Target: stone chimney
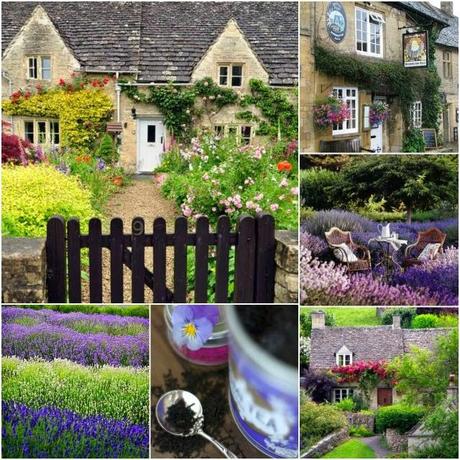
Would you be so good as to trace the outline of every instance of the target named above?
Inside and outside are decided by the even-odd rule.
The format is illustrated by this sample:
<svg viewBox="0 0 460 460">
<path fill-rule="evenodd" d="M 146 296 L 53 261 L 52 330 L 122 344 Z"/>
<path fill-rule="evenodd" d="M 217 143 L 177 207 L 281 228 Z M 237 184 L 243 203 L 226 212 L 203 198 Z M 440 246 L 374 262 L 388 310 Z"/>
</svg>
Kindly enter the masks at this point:
<svg viewBox="0 0 460 460">
<path fill-rule="evenodd" d="M 455 376 L 456 375 L 452 374 L 449 377 L 449 385 L 447 389 L 447 400 L 451 402 L 455 407 L 458 407 L 458 387 L 455 383 Z"/>
<path fill-rule="evenodd" d="M 441 10 L 451 16 L 453 16 L 453 1 L 442 1 L 441 0 L 440 5 Z"/>
<path fill-rule="evenodd" d="M 321 329 L 325 328 L 325 313 L 321 311 L 317 311 L 319 312 L 313 312 L 311 313 L 312 323 L 312 329 Z"/>
<path fill-rule="evenodd" d="M 392 328 L 395 329 L 401 329 L 401 316 L 399 315 L 393 315 L 393 321 Z"/>
</svg>

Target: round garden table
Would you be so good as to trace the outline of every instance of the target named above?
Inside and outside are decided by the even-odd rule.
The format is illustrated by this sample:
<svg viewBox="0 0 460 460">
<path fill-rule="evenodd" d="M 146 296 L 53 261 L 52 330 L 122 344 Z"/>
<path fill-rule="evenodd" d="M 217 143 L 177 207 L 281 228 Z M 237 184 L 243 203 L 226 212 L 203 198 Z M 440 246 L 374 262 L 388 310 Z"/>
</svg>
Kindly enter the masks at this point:
<svg viewBox="0 0 460 460">
<path fill-rule="evenodd" d="M 401 248 L 402 247 L 407 245 L 408 241 L 401 239 L 393 237 L 387 237 L 377 236 L 379 237 L 372 238 L 367 242 L 369 247 L 372 242 L 378 243 L 379 248 L 375 251 L 381 254 L 381 260 L 373 267 L 375 268 L 381 265 L 384 269 L 384 277 L 388 278 L 391 272 L 394 272 L 396 268 L 402 271 L 402 266 L 394 257 Z"/>
</svg>

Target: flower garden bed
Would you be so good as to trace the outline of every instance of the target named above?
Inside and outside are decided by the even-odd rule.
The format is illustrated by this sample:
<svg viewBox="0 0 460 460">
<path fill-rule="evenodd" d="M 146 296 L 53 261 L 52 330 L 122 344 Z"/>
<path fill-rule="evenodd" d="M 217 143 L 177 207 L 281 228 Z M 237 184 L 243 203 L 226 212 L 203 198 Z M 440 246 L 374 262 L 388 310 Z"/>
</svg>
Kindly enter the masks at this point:
<svg viewBox="0 0 460 460">
<path fill-rule="evenodd" d="M 97 313 L 90 314 L 79 312 L 62 313 L 47 309 L 32 309 L 4 306 L 2 324 L 3 341 L 2 348 L 2 372 L 3 376 L 2 397 L 3 431 L 2 456 L 6 458 L 76 458 L 96 457 L 103 458 L 146 458 L 149 452 L 149 433 L 148 319 Z"/>
<path fill-rule="evenodd" d="M 379 236 L 378 223 L 351 212 L 331 210 L 318 212 L 302 223 L 300 236 L 301 252 L 300 275 L 301 303 L 311 305 L 458 305 L 458 222 L 456 218 L 445 219 L 437 221 L 407 223 L 399 222 L 394 223 L 391 228 L 410 244 L 416 242 L 417 232 L 436 227 L 447 234 L 444 253 L 439 255 L 433 260 L 429 260 L 403 271 L 395 269 L 389 276 L 384 276 L 381 266 L 376 267 L 376 255 L 372 261 L 372 271 L 361 273 L 348 273 L 346 266 L 333 259 L 324 236 L 324 232 L 335 226 L 345 231 L 351 231 L 353 242 L 370 247 L 371 253 L 376 249 L 374 244 L 368 245 L 369 239 Z"/>
</svg>

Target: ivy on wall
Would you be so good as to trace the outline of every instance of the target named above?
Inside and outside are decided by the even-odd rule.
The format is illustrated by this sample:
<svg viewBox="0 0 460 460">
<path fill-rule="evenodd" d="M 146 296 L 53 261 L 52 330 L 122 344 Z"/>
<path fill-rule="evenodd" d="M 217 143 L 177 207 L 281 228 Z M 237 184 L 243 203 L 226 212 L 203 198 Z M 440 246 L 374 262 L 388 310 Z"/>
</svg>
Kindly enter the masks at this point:
<svg viewBox="0 0 460 460">
<path fill-rule="evenodd" d="M 62 79 L 60 85 L 49 89 L 37 88 L 35 93 L 28 91 L 18 91 L 12 95 L 10 99 L 2 102 L 2 109 L 6 115 L 19 116 L 28 116 L 59 119 L 60 124 L 61 146 L 73 148 L 77 153 L 89 152 L 94 146 L 95 142 L 104 130 L 106 123 L 111 117 L 113 110 L 112 101 L 103 89 L 104 84 L 97 85 L 87 82 L 78 85 L 66 84 Z"/>
<path fill-rule="evenodd" d="M 423 104 L 423 127 L 438 129 L 438 119 L 441 109 L 439 89 L 441 82 L 436 70 L 434 53 L 435 49 L 434 44 L 436 34 L 430 29 L 430 67 L 426 69 L 406 69 L 402 63 L 389 61 L 379 62 L 342 53 L 317 45 L 315 47 L 315 65 L 317 70 L 329 76 L 340 76 L 351 82 L 358 84 L 361 88 L 381 94 L 398 97 L 400 102 L 402 114 L 406 127 L 410 127 L 410 108 L 412 103 L 417 100 L 421 100 Z"/>
<path fill-rule="evenodd" d="M 146 92 L 142 91 L 136 85 L 130 85 L 127 81 L 121 82 L 122 90 L 132 101 L 156 105 L 165 118 L 165 125 L 179 141 L 188 141 L 195 133 L 194 123 L 206 114 L 210 119 L 226 106 L 237 105 L 247 109 L 236 114 L 237 118 L 245 121 L 258 123 L 257 134 L 275 137 L 280 133 L 281 137 L 288 139 L 293 139 L 297 137 L 297 108 L 290 102 L 286 91 L 272 88 L 258 80 L 250 80 L 251 94 L 240 97 L 233 89 L 220 87 L 211 78 L 207 77 L 189 86 L 178 86 L 171 83 L 165 86 L 150 86 Z M 260 109 L 264 119 L 257 116 L 249 109 L 251 105 Z"/>
</svg>

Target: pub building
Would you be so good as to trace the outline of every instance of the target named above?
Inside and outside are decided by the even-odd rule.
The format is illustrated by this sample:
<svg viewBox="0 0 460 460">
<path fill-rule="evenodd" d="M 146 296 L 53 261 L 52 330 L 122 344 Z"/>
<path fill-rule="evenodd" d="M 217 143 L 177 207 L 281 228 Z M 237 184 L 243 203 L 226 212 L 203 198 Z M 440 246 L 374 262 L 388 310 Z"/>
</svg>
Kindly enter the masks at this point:
<svg viewBox="0 0 460 460">
<path fill-rule="evenodd" d="M 452 2 L 441 2 L 441 9 L 427 2 L 300 2 L 300 45 L 301 49 L 300 92 L 300 152 L 396 152 L 407 151 L 407 133 L 417 131 L 423 138 L 427 149 L 453 151 L 457 152 L 458 96 L 458 18 L 452 14 Z M 436 87 L 436 103 L 431 100 L 424 82 L 417 91 L 404 87 L 408 80 L 403 75 L 410 75 L 417 84 L 433 73 L 439 75 L 440 81 Z M 380 64 L 389 64 L 387 72 L 394 84 L 364 78 L 362 68 L 370 72 Z M 395 75 L 400 75 L 402 85 L 397 85 Z M 433 115 L 432 107 L 438 107 Z"/>
</svg>

